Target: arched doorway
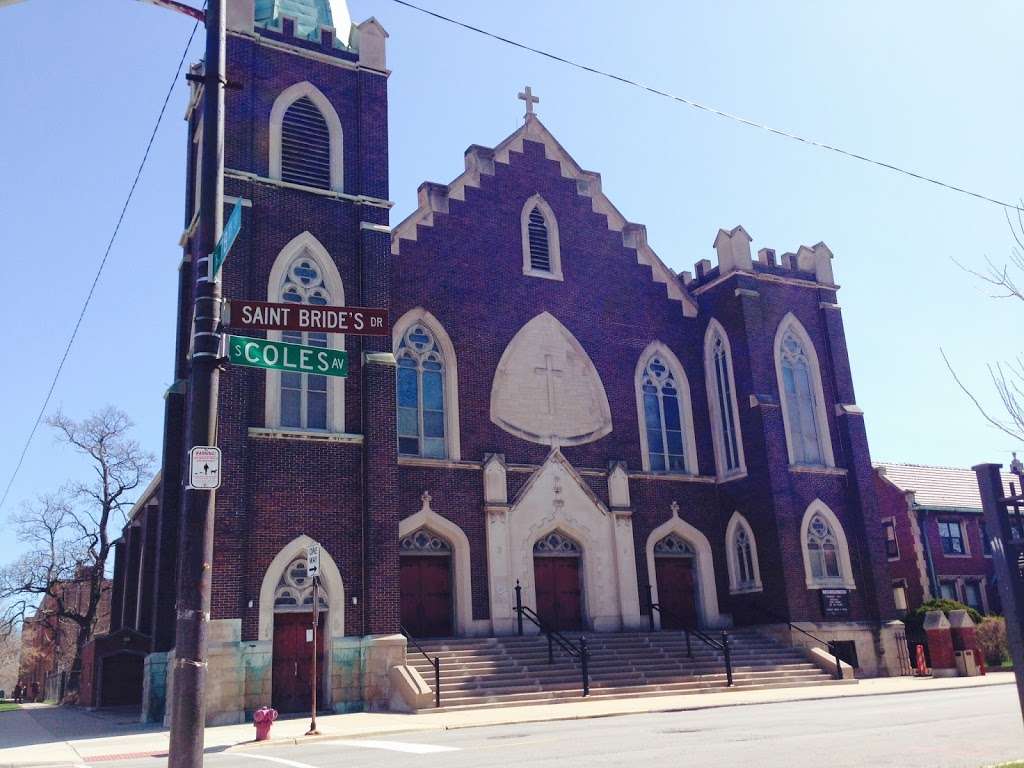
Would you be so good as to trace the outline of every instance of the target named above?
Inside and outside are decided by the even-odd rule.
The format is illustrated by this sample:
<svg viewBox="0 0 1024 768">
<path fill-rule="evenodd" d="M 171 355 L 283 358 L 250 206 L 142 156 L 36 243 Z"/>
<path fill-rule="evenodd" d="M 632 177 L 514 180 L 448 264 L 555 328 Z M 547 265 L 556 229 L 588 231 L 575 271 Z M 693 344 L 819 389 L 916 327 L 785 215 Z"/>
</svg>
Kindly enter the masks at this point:
<svg viewBox="0 0 1024 768">
<path fill-rule="evenodd" d="M 671 533 L 655 543 L 654 550 L 655 574 L 662 629 L 694 628 L 698 626 L 696 554 L 693 548 L 681 537 L 675 533 Z"/>
<path fill-rule="evenodd" d="M 536 540 L 533 549 L 535 588 L 537 605 L 536 610 L 545 627 L 561 631 L 582 629 L 581 548 L 576 542 L 558 531 L 554 531 Z"/>
<path fill-rule="evenodd" d="M 452 548 L 449 542 L 426 528 L 422 528 L 400 539 L 400 590 L 401 624 L 413 637 L 444 637 L 453 635 L 453 605 Z"/>
<path fill-rule="evenodd" d="M 272 675 L 272 706 L 280 712 L 302 712 L 310 709 L 312 699 L 313 673 L 312 667 L 314 650 L 312 637 L 313 607 L 313 581 L 308 572 L 307 556 L 305 552 L 292 560 L 284 570 L 274 594 L 273 662 Z M 328 630 L 327 616 L 328 598 L 322 583 L 319 589 L 319 607 L 320 619 L 316 635 L 317 677 L 317 701 L 326 703 L 323 695 L 325 671 L 324 658 L 324 637 Z"/>
</svg>

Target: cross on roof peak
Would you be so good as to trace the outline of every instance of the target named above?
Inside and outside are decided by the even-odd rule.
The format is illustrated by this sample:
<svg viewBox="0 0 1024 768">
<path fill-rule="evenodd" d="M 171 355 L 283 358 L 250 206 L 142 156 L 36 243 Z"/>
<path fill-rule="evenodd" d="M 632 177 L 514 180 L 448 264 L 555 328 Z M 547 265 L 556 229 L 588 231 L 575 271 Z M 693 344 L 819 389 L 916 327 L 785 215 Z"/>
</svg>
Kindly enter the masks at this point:
<svg viewBox="0 0 1024 768">
<path fill-rule="evenodd" d="M 534 96 L 531 88 L 528 84 L 521 93 L 518 94 L 518 98 L 526 103 L 526 113 L 523 118 L 528 120 L 530 116 L 534 114 L 533 105 L 539 103 L 539 97 Z"/>
</svg>

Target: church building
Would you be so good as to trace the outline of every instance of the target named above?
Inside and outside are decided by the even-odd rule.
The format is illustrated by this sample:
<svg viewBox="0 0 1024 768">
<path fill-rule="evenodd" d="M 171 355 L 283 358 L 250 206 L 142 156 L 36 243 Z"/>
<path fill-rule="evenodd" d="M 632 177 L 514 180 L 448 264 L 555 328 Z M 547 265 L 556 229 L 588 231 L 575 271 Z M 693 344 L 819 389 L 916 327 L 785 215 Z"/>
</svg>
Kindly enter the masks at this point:
<svg viewBox="0 0 1024 768">
<path fill-rule="evenodd" d="M 210 722 L 238 722 L 260 704 L 300 712 L 308 705 L 311 648 L 305 643 L 314 601 L 306 560 L 310 543 L 320 544 L 320 701 L 335 712 L 402 706 L 402 680 L 408 678 L 407 639 L 500 637 L 517 632 L 516 596 L 547 625 L 572 635 L 754 627 L 789 644 L 787 621 L 854 646 L 861 675 L 886 675 L 896 668 L 897 623 L 862 410 L 857 407 L 830 249 L 822 242 L 784 253 L 753 248 L 745 228 L 719 229 L 711 244 L 716 257 L 677 275 L 654 251 L 644 225 L 627 221 L 606 194 L 599 173 L 583 169 L 540 120 L 529 87 L 520 96 L 525 118 L 514 134 L 437 163 L 445 183 L 423 182 L 416 209 L 392 227 L 388 185 L 387 33 L 375 19 L 352 25 L 344 0 L 228 0 L 227 78 L 241 86 L 226 95 L 225 212 L 241 200 L 244 225 L 222 272 L 225 299 L 387 308 L 390 336 L 270 331 L 267 338 L 347 351 L 348 378 L 226 365 L 220 376 L 217 435 L 225 473 L 216 504 L 207 709 Z M 195 262 L 202 85 L 192 84 L 174 385 L 167 391 L 162 471 L 119 542 L 115 590 L 133 589 L 136 608 L 119 628 L 141 665 L 143 716 L 159 720 L 173 691 L 176 568 L 186 452 L 187 382 Z"/>
</svg>

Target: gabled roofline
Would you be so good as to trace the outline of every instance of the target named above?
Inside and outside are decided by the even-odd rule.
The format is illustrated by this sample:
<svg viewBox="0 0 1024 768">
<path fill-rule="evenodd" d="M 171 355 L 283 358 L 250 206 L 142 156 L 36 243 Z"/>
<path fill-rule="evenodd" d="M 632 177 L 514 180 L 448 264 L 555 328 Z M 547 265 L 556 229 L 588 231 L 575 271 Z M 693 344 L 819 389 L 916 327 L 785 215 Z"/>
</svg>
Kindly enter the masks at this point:
<svg viewBox="0 0 1024 768">
<path fill-rule="evenodd" d="M 466 151 L 465 171 L 447 185 L 426 182 L 419 187 L 419 204 L 415 211 L 392 229 L 392 254 L 399 255 L 402 240 L 416 240 L 419 226 L 433 226 L 435 213 L 448 213 L 448 199 L 464 201 L 466 187 L 480 188 L 481 175 L 493 175 L 495 162 L 509 165 L 511 152 L 523 153 L 523 141 L 535 141 L 544 145 L 546 158 L 559 162 L 562 177 L 576 181 L 578 194 L 591 198 L 593 211 L 605 215 L 610 230 L 621 232 L 624 246 L 637 252 L 637 263 L 651 267 L 653 279 L 665 285 L 668 298 L 680 302 L 685 317 L 697 317 L 698 305 L 688 291 L 648 244 L 645 226 L 628 221 L 602 191 L 600 174 L 582 169 L 539 119 L 530 113 L 522 126 L 492 149 L 474 145 Z"/>
<path fill-rule="evenodd" d="M 531 476 L 515 496 L 509 505 L 510 511 L 514 510 L 529 493 L 549 464 L 558 464 L 563 467 L 571 477 L 601 512 L 606 515 L 610 514 L 608 507 L 592 490 L 582 477 L 565 457 L 556 445 L 551 450 L 545 460 Z"/>
</svg>

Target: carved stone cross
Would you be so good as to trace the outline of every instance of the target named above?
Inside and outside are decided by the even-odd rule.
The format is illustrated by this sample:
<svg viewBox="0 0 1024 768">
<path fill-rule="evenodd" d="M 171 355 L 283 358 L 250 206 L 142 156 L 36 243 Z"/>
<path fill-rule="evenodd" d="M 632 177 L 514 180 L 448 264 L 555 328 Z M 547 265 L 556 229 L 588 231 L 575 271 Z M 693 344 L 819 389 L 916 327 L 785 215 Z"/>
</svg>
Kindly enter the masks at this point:
<svg viewBox="0 0 1024 768">
<path fill-rule="evenodd" d="M 562 377 L 563 371 L 554 367 L 553 358 L 551 355 L 544 355 L 544 367 L 534 367 L 535 373 L 546 377 L 547 397 L 547 402 L 546 413 L 553 414 L 555 409 L 555 402 L 554 379 Z"/>
<path fill-rule="evenodd" d="M 518 93 L 518 98 L 526 103 L 526 117 L 532 114 L 534 114 L 533 105 L 539 103 L 540 99 L 532 94 L 532 90 L 530 86 L 526 86 L 523 92 Z"/>
</svg>

